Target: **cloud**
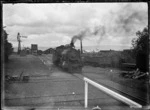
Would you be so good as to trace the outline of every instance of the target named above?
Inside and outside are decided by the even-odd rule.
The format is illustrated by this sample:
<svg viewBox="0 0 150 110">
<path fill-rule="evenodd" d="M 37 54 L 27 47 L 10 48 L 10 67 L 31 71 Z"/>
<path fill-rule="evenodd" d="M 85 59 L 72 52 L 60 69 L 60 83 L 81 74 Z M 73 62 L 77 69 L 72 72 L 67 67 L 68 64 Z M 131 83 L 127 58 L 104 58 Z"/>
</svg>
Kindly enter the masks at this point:
<svg viewBox="0 0 150 110">
<path fill-rule="evenodd" d="M 68 43 L 70 43 L 72 37 L 80 34 L 82 31 L 87 29 L 84 41 L 86 46 L 91 45 L 96 45 L 107 44 L 109 41 L 109 44 L 123 44 L 121 45 L 131 44 L 131 39 L 135 36 L 135 32 L 145 27 L 148 23 L 148 12 L 147 14 L 148 9 L 145 3 L 137 3 L 129 3 L 131 4 L 125 3 L 96 3 L 64 4 L 17 4 L 13 5 L 9 4 L 4 4 L 3 8 L 3 24 L 7 26 L 6 30 L 9 35 L 9 41 L 13 43 L 17 47 L 17 42 L 16 38 L 18 31 L 22 35 L 29 37 L 24 41 L 24 45 L 29 45 L 32 43 L 37 43 L 42 46 L 46 46 L 48 47 L 53 45 L 56 46 Z M 81 43 L 77 42 L 77 47 Z M 16 44 L 15 42 L 16 39 Z"/>
<path fill-rule="evenodd" d="M 127 36 L 135 34 L 135 33 L 138 29 L 142 29 L 144 27 L 148 24 L 148 16 L 147 7 L 146 5 L 148 4 L 136 3 L 131 3 L 129 4 L 126 3 L 122 4 L 118 4 L 118 8 L 115 10 L 110 11 L 105 17 L 104 19 L 103 17 L 105 25 L 107 29 L 107 33 L 108 32 L 114 36 Z M 145 9 L 144 7 L 145 5 Z"/>
</svg>

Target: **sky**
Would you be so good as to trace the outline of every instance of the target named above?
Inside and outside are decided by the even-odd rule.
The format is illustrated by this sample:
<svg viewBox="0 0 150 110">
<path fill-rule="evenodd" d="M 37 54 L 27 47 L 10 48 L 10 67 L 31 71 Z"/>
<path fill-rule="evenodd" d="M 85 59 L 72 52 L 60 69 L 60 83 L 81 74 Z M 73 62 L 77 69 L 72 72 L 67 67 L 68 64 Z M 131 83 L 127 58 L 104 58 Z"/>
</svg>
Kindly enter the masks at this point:
<svg viewBox="0 0 150 110">
<path fill-rule="evenodd" d="M 93 49 L 106 50 L 111 49 L 115 50 L 119 50 L 131 48 L 131 43 L 132 39 L 136 37 L 136 31 L 141 30 L 148 25 L 148 8 L 147 3 L 137 2 L 138 3 L 128 3 L 63 3 L 59 4 L 54 3 L 48 4 L 27 4 L 23 3 L 17 4 L 3 4 L 3 26 L 7 26 L 5 29 L 9 35 L 8 36 L 8 41 L 12 43 L 13 47 L 18 47 L 17 36 L 18 31 L 21 36 L 27 36 L 27 38 L 21 38 L 22 42 L 21 43 L 22 47 L 31 47 L 31 44 L 38 44 L 39 49 L 46 49 L 51 47 L 55 47 L 68 44 L 71 42 L 72 38 L 77 38 L 74 42 L 76 48 L 80 48 L 80 40 L 82 40 L 83 45 L 83 49 L 88 50 Z"/>
</svg>

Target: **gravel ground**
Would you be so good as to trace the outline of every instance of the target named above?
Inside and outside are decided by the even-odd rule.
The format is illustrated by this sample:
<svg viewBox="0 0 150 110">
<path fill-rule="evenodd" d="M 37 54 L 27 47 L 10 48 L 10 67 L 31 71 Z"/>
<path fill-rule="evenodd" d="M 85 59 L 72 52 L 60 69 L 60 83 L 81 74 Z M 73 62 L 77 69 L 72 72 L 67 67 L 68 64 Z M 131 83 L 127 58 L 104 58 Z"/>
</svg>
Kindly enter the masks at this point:
<svg viewBox="0 0 150 110">
<path fill-rule="evenodd" d="M 144 80 L 133 79 L 125 78 L 121 77 L 121 73 L 124 71 L 118 69 L 112 68 L 103 68 L 97 67 L 85 66 L 83 69 L 83 73 L 91 73 L 100 74 L 106 77 L 110 80 L 117 83 L 130 87 L 132 87 L 132 88 L 146 92 L 147 91 L 147 87 L 145 86 L 147 86 L 147 82 Z M 142 85 L 144 86 L 141 86 Z"/>
<path fill-rule="evenodd" d="M 47 55 L 37 56 L 29 55 L 22 57 L 21 57 L 17 55 L 12 55 L 8 64 L 6 64 L 6 72 L 4 72 L 8 75 L 15 76 L 13 75 L 19 76 L 23 71 L 23 75 L 29 75 L 31 79 L 27 82 L 15 81 L 17 82 L 5 82 L 5 106 L 7 107 L 11 107 L 15 106 L 17 108 L 16 109 L 23 106 L 22 110 L 23 109 L 28 110 L 32 108 L 32 107 L 40 110 L 40 107 L 44 107 L 45 110 L 47 108 L 45 107 L 56 109 L 60 108 L 63 109 L 71 109 L 66 107 L 70 107 L 73 109 L 84 109 L 84 82 L 80 79 L 72 75 L 65 72 L 63 72 L 52 64 L 52 57 L 51 55 Z M 95 106 L 99 105 L 104 110 L 119 110 L 124 108 L 129 109 L 126 105 L 114 99 L 91 86 L 89 86 L 89 106 L 88 110 Z M 92 78 L 104 80 L 107 79 L 114 80 L 115 75 L 109 75 L 114 73 L 118 74 L 119 70 L 114 70 L 110 72 L 110 69 L 88 67 L 87 66 L 83 68 L 83 75 L 87 75 Z M 93 75 L 90 73 L 94 73 Z"/>
</svg>

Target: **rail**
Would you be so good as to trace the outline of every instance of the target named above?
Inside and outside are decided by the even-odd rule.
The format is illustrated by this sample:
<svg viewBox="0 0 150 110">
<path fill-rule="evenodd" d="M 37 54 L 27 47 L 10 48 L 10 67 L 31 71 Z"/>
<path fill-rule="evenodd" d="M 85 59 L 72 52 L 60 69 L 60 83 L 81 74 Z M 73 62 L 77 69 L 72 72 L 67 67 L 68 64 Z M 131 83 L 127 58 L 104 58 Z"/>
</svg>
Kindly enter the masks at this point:
<svg viewBox="0 0 150 110">
<path fill-rule="evenodd" d="M 105 93 L 113 97 L 114 98 L 115 98 L 125 103 L 131 107 L 129 108 L 142 108 L 142 105 L 141 105 L 130 99 L 125 97 L 125 96 L 120 95 L 120 94 L 113 91 L 95 82 L 88 78 L 84 77 L 85 87 L 85 92 L 84 103 L 84 107 L 87 108 L 88 106 L 88 83 L 99 89 Z"/>
</svg>

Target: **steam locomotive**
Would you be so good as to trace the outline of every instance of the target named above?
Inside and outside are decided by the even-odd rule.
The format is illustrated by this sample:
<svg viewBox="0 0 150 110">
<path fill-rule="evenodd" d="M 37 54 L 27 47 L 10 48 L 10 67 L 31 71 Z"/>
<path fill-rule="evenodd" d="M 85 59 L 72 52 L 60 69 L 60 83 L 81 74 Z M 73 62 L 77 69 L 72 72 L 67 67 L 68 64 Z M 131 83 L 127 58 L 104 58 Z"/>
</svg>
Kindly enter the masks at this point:
<svg viewBox="0 0 150 110">
<path fill-rule="evenodd" d="M 75 49 L 73 44 L 71 43 L 67 45 L 63 45 L 56 47 L 55 51 L 53 53 L 53 59 L 52 57 L 53 61 L 53 64 L 57 66 L 70 73 L 81 73 L 82 71 L 82 62 L 80 54 L 80 50 L 77 50 Z"/>
</svg>

